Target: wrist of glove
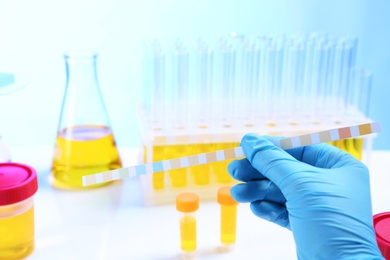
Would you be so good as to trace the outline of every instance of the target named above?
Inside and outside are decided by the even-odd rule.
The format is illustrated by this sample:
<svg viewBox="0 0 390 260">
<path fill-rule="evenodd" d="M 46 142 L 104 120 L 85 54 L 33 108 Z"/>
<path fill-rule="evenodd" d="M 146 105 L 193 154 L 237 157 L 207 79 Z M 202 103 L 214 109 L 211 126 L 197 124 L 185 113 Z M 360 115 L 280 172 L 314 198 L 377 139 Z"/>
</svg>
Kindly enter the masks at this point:
<svg viewBox="0 0 390 260">
<path fill-rule="evenodd" d="M 293 232 L 299 259 L 383 259 L 376 243 L 372 220 L 371 200 L 368 169 L 365 165 L 350 155 L 330 145 L 320 144 L 292 149 L 285 151 L 277 147 L 270 141 L 271 137 L 264 137 L 251 134 L 244 136 L 241 145 L 247 158 L 230 162 L 228 169 L 232 177 L 245 183 L 234 186 L 231 191 L 233 198 L 239 202 L 250 202 L 252 211 L 255 215 L 289 229 Z"/>
</svg>

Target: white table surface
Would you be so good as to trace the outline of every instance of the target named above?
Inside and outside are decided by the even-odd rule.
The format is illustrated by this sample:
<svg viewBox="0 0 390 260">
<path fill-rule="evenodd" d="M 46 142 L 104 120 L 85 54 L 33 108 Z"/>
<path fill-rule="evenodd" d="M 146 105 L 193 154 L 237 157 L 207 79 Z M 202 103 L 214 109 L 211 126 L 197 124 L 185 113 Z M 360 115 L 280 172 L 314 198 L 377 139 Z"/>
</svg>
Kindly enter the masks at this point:
<svg viewBox="0 0 390 260">
<path fill-rule="evenodd" d="M 35 196 L 35 230 L 36 248 L 28 260 L 55 259 L 70 259 L 74 260 L 83 259 L 152 259 L 163 260 L 184 258 L 180 251 L 179 228 L 179 214 L 173 205 L 146 207 L 142 205 L 142 191 L 138 178 L 132 178 L 103 188 L 85 191 L 66 191 L 56 189 L 50 185 L 50 166 L 53 153 L 53 149 L 45 147 L 11 147 L 13 161 L 28 164 L 37 169 L 39 181 L 39 189 Z M 233 249 L 227 252 L 220 249 L 219 234 L 219 205 L 215 202 L 201 203 L 200 208 L 197 212 L 197 236 L 198 248 L 196 254 L 196 259 L 296 259 L 295 246 L 291 232 L 274 224 L 258 218 L 252 214 L 249 208 L 249 204 L 240 204 L 238 208 L 237 241 Z M 374 214 L 390 210 L 390 151 L 373 151 L 368 163 L 371 173 L 371 182 L 373 209 Z M 122 160 L 125 166 L 137 164 L 138 150 L 134 148 L 120 149 Z"/>
</svg>

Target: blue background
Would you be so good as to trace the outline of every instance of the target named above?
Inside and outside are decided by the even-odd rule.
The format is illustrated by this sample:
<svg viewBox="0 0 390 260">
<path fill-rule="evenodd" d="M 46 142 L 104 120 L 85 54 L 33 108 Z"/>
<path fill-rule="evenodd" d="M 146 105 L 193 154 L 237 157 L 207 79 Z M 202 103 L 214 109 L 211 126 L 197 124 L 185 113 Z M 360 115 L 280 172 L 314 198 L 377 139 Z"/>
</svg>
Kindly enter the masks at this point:
<svg viewBox="0 0 390 260">
<path fill-rule="evenodd" d="M 26 88 L 5 96 L 0 96 L 0 131 L 11 146 L 35 145 L 40 146 L 54 145 L 63 94 L 65 86 L 65 69 L 62 55 L 64 51 L 72 49 L 96 49 L 99 53 L 98 68 L 99 80 L 116 138 L 119 146 L 137 146 L 139 142 L 138 124 L 136 120 L 136 107 L 141 100 L 142 88 L 142 37 L 155 36 L 166 37 L 200 35 L 212 37 L 234 31 L 248 35 L 274 33 L 324 32 L 337 36 L 355 35 L 359 39 L 357 59 L 357 65 L 372 71 L 374 76 L 369 117 L 382 123 L 383 132 L 374 140 L 374 149 L 390 149 L 390 120 L 387 106 L 390 95 L 390 28 L 390 2 L 385 0 L 347 1 L 294 0 L 252 1 L 205 1 L 147 0 L 143 1 L 87 0 L 50 1 L 46 0 L 0 0 L 0 71 L 23 71 L 29 75 L 31 81 Z"/>
</svg>

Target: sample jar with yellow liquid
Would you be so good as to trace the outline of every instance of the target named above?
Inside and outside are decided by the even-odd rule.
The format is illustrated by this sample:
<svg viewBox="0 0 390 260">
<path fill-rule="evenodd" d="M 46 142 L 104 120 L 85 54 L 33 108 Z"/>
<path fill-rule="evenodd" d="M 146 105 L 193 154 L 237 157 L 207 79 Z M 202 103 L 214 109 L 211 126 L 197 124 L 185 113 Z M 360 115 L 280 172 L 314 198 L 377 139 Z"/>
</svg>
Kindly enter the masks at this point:
<svg viewBox="0 0 390 260">
<path fill-rule="evenodd" d="M 60 188 L 82 188 L 82 176 L 115 169 L 120 168 L 122 165 L 112 130 L 110 126 L 109 119 L 100 90 L 97 78 L 96 67 L 97 53 L 90 51 L 79 51 L 75 52 L 69 52 L 64 55 L 66 66 L 67 80 L 64 98 L 62 105 L 60 120 L 55 146 L 54 156 L 52 164 L 52 174 L 54 177 L 53 185 Z"/>
<path fill-rule="evenodd" d="M 232 197 L 230 193 L 231 186 L 224 186 L 218 189 L 217 200 L 221 207 L 220 219 L 220 239 L 222 244 L 228 246 L 234 244 L 236 240 L 236 233 L 237 211 L 237 207 L 238 203 Z"/>
<path fill-rule="evenodd" d="M 8 260 L 25 258 L 33 252 L 34 248 L 34 207 L 33 196 L 36 192 L 38 187 L 36 171 L 32 168 L 26 165 L 14 163 L 0 163 L 0 260 Z"/>
<path fill-rule="evenodd" d="M 189 192 L 184 192 L 179 194 L 176 198 L 176 209 L 181 212 L 180 221 L 180 230 L 181 250 L 186 253 L 191 253 L 195 251 L 197 247 L 196 211 L 198 210 L 199 206 L 199 197 L 195 193 Z"/>
</svg>

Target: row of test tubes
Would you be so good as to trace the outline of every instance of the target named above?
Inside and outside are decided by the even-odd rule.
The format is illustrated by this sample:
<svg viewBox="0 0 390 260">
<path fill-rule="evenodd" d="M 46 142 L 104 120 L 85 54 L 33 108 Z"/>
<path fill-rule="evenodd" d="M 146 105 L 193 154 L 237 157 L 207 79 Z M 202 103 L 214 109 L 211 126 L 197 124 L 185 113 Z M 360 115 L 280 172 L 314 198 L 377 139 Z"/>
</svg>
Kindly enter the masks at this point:
<svg viewBox="0 0 390 260">
<path fill-rule="evenodd" d="M 254 132 L 259 134 L 292 136 L 330 129 L 346 125 L 367 122 L 368 118 L 372 80 L 372 75 L 368 70 L 356 67 L 358 40 L 352 37 L 336 37 L 325 34 L 277 35 L 246 36 L 235 33 L 214 39 L 197 37 L 185 39 L 181 38 L 166 40 L 156 38 L 144 42 L 144 96 L 143 105 L 140 110 L 141 133 L 144 147 L 144 162 L 166 160 L 194 154 L 236 147 L 245 133 Z M 216 186 L 234 183 L 227 171 L 228 161 L 218 163 L 167 171 L 154 174 L 145 181 L 145 202 L 155 204 L 172 201 L 177 193 L 188 188 L 196 191 L 201 196 L 209 198 Z M 331 143 L 361 159 L 364 146 L 363 139 L 358 138 Z"/>
<path fill-rule="evenodd" d="M 253 125 L 264 124 L 276 124 L 282 117 L 292 124 L 304 123 L 303 117 L 313 121 L 329 117 L 333 120 L 340 120 L 359 111 L 366 115 L 368 114 L 370 91 L 372 76 L 370 72 L 356 67 L 357 39 L 348 37 L 338 38 L 323 34 L 297 35 L 291 36 L 283 35 L 247 37 L 233 33 L 226 37 L 222 37 L 214 41 L 207 41 L 201 38 L 189 40 L 176 39 L 168 42 L 158 39 L 148 41 L 145 45 L 145 107 L 150 115 L 150 122 L 154 129 L 169 129 L 168 131 L 183 128 L 188 128 Z"/>
</svg>

